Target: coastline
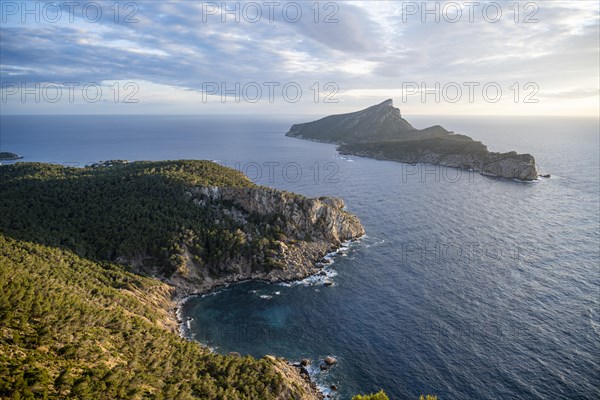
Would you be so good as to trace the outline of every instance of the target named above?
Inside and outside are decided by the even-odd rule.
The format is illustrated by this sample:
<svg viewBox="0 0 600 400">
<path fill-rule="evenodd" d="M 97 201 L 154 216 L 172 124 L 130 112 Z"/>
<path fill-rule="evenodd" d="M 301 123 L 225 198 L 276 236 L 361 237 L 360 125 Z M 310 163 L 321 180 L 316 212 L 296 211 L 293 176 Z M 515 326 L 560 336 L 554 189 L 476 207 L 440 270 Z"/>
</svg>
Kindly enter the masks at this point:
<svg viewBox="0 0 600 400">
<path fill-rule="evenodd" d="M 341 156 L 351 156 L 382 161 L 389 161 L 404 164 L 408 164 L 412 165 L 419 164 L 438 166 L 455 169 L 460 171 L 475 172 L 485 177 L 510 180 L 521 183 L 532 183 L 540 181 L 543 178 L 550 178 L 550 174 L 546 173 L 538 173 L 536 179 L 526 180 L 494 174 L 489 172 L 485 172 L 478 168 L 463 168 L 456 166 L 447 165 L 439 163 L 436 164 L 427 162 L 413 162 L 400 160 L 392 157 L 387 157 L 380 154 L 364 154 L 359 151 L 353 152 L 354 151 L 339 149 L 344 145 L 336 142 L 304 137 L 301 135 L 289 135 L 290 132 L 286 133 L 286 137 L 318 143 L 330 144 L 335 146 L 336 153 Z"/>
<path fill-rule="evenodd" d="M 330 258 L 340 254 L 354 244 L 359 244 L 366 235 L 365 233 L 362 236 L 342 242 L 339 247 L 323 256 L 314 265 L 309 273 L 299 275 L 293 279 L 287 279 L 271 280 L 258 275 L 255 277 L 247 277 L 243 279 L 229 281 L 232 277 L 225 277 L 211 282 L 211 285 L 201 289 L 193 293 L 177 293 L 177 287 L 170 282 L 165 282 L 174 288 L 174 297 L 172 300 L 175 304 L 173 314 L 178 325 L 179 331 L 182 331 L 185 322 L 182 317 L 182 311 L 183 307 L 190 299 L 211 294 L 229 286 L 249 282 L 262 282 L 272 284 L 279 284 L 283 283 L 294 284 L 300 284 L 304 280 L 311 277 L 317 277 L 331 265 Z M 189 340 L 182 332 L 180 336 Z"/>
<path fill-rule="evenodd" d="M 255 280 L 273 282 L 294 282 L 320 272 L 333 254 L 341 252 L 366 233 L 358 217 L 347 211 L 343 200 L 327 196 L 315 198 L 257 185 L 239 171 L 202 160 L 139 161 L 125 164 L 114 160 L 102 164 L 102 172 L 48 163 L 19 163 L 6 167 L 3 189 L 10 195 L 2 205 L 10 218 L 2 224 L 13 235 L 12 227 L 20 233 L 2 242 L 12 251 L 27 252 L 30 246 L 42 246 L 40 257 L 52 271 L 51 263 L 61 264 L 61 278 L 75 271 L 79 288 L 67 302 L 57 300 L 57 305 L 70 312 L 90 303 L 93 316 L 84 322 L 69 319 L 69 324 L 85 341 L 84 348 L 91 349 L 95 342 L 87 340 L 87 335 L 102 332 L 97 338 L 103 356 L 98 356 L 97 346 L 83 354 L 57 358 L 61 363 L 71 357 L 83 365 L 75 374 L 84 374 L 90 364 L 99 362 L 109 370 L 127 360 L 145 360 L 139 366 L 128 368 L 127 373 L 138 371 L 149 376 L 160 361 L 160 378 L 144 385 L 144 389 L 170 397 L 176 392 L 190 397 L 197 393 L 211 397 L 216 393 L 237 398 L 295 398 L 299 400 L 314 400 L 322 398 L 315 385 L 283 358 L 265 354 L 277 350 L 270 347 L 242 358 L 237 351 L 222 355 L 186 335 L 184 320 L 190 324 L 182 308 L 192 296 L 206 294 L 233 283 Z M 52 274 L 38 275 L 32 261 L 17 259 L 16 264 L 22 263 L 32 267 L 23 276 L 23 283 L 31 275 L 42 282 Z M 77 236 L 70 226 L 98 227 L 99 235 Z M 23 199 L 37 199 L 31 193 L 45 192 L 48 196 L 22 208 Z M 73 281 L 66 279 L 58 282 L 56 287 L 68 294 Z M 70 237 L 69 244 L 56 249 L 55 237 Z M 98 218 L 88 219 L 85 208 L 97 210 Z M 65 203 L 61 195 L 67 192 L 76 200 Z M 159 361 L 156 352 L 143 351 L 148 346 L 161 350 Z M 74 216 L 67 222 L 63 217 L 65 208 Z M 119 332 L 138 335 L 131 342 Z M 178 368 L 168 363 L 174 351 Z M 124 220 L 129 223 L 127 232 L 120 232 Z M 163 376 L 176 376 L 172 386 Z M 22 219 L 34 222 L 26 227 L 19 223 Z M 93 251 L 107 251 L 96 259 Z M 118 384 L 130 390 L 127 382 L 119 380 Z M 60 180 L 64 186 L 54 187 L 54 180 Z M 151 231 L 149 238 L 133 241 Z M 10 186 L 14 179 L 25 183 Z M 22 288 L 36 292 L 31 284 Z M 28 308 L 23 315 L 32 319 Z M 117 313 L 111 316 L 113 302 Z M 80 245 L 85 247 L 85 254 L 79 251 Z M 56 372 L 51 364 L 48 374 Z"/>
<path fill-rule="evenodd" d="M 173 301 L 175 305 L 173 312 L 178 329 L 177 329 L 179 336 L 185 340 L 191 341 L 195 341 L 186 331 L 188 319 L 184 320 L 183 313 L 183 308 L 188 301 L 196 297 L 209 295 L 213 293 L 218 293 L 221 289 L 229 287 L 231 285 L 249 282 L 263 282 L 271 284 L 279 284 L 283 283 L 294 284 L 301 284 L 306 278 L 322 276 L 322 273 L 333 264 L 330 258 L 340 255 L 343 251 L 348 249 L 353 245 L 360 243 L 367 234 L 363 234 L 362 236 L 342 242 L 339 247 L 323 256 L 319 261 L 314 264 L 311 273 L 299 275 L 296 279 L 288 280 L 290 279 L 273 280 L 257 278 L 250 278 L 228 282 L 220 282 L 220 280 L 215 280 L 211 286 L 201 289 L 195 293 L 187 294 L 177 294 L 177 289 L 170 283 L 166 282 L 175 288 Z M 306 367 L 302 366 L 299 361 L 290 361 L 285 358 L 267 354 L 262 357 L 264 357 L 283 362 L 288 366 L 294 369 L 297 373 L 316 394 L 318 399 L 333 398 L 330 394 L 325 393 L 326 388 L 320 386 L 315 379 L 311 375 Z M 202 342 L 196 342 L 213 353 L 216 351 Z"/>
<path fill-rule="evenodd" d="M 543 178 L 547 179 L 550 178 L 550 174 L 538 174 L 537 179 L 528 180 L 524 180 L 516 178 L 511 178 L 483 171 L 477 168 L 464 168 L 442 164 L 434 164 L 426 162 L 416 162 L 412 163 L 407 161 L 402 161 L 389 157 L 378 155 L 367 155 L 349 152 L 341 152 L 336 150 L 340 156 L 352 156 L 366 159 L 370 159 L 380 161 L 387 161 L 404 164 L 414 165 L 419 164 L 426 165 L 439 166 L 447 168 L 451 168 L 456 170 L 470 172 L 474 172 L 484 177 L 495 178 L 501 180 L 510 180 L 521 183 L 529 184 L 539 182 Z M 320 142 L 323 143 L 330 143 L 328 142 Z M 303 139 L 306 140 L 313 140 L 309 139 Z"/>
</svg>

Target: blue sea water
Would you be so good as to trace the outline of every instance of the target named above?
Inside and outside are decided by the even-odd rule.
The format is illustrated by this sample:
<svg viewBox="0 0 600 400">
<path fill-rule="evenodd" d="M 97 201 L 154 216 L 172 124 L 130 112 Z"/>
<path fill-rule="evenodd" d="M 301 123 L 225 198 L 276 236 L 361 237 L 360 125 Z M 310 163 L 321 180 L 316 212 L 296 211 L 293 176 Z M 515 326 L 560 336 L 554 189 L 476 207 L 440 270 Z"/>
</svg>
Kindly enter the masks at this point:
<svg viewBox="0 0 600 400">
<path fill-rule="evenodd" d="M 302 117 L 81 116 L 2 116 L 0 120 L 0 151 L 18 152 L 28 160 L 80 165 L 105 159 L 211 159 L 242 170 L 259 183 L 312 196 L 329 195 L 343 197 L 349 210 L 360 217 L 368 236 L 335 257 L 329 270 L 334 286 L 310 283 L 287 285 L 254 282 L 230 286 L 207 296 L 192 298 L 183 309 L 187 334 L 223 353 L 234 351 L 259 357 L 269 353 L 295 360 L 308 357 L 315 364 L 329 354 L 340 360 L 329 372 L 313 374 L 323 387 L 336 383 L 339 399 L 349 399 L 354 393 L 385 390 L 392 399 L 416 399 L 420 393 L 434 393 L 444 399 L 600 399 L 600 149 L 598 120 L 581 118 L 469 117 L 407 117 L 417 128 L 437 124 L 483 141 L 491 150 L 533 153 L 541 169 L 553 176 L 531 184 L 488 178 L 466 171 L 339 156 L 334 146 L 284 137 L 289 125 L 311 119 Z"/>
</svg>

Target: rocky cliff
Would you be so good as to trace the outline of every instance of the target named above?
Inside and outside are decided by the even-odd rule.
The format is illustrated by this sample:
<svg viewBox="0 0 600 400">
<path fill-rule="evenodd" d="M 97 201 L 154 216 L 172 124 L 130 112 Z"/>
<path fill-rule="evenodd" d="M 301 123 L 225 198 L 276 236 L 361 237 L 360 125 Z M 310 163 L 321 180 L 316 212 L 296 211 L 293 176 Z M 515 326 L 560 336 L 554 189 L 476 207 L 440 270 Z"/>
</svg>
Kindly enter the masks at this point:
<svg viewBox="0 0 600 400">
<path fill-rule="evenodd" d="M 481 172 L 482 174 L 527 181 L 534 180 L 539 176 L 534 158 L 529 154 L 519 154 L 515 152 L 501 153 L 490 152 L 482 143 L 464 135 L 455 134 L 438 125 L 423 129 L 416 129 L 402 117 L 399 109 L 394 107 L 391 99 L 360 111 L 346 114 L 329 116 L 313 122 L 293 125 L 286 135 L 292 137 L 339 144 L 338 151 L 342 154 L 346 154 L 411 163 L 427 163 L 451 167 L 471 169 Z"/>
<path fill-rule="evenodd" d="M 337 149 L 340 154 L 361 156 L 365 157 L 409 163 L 425 163 L 463 169 L 471 169 L 479 172 L 484 175 L 529 181 L 537 179 L 539 175 L 534 157 L 529 154 L 518 154 L 514 152 L 503 153 L 489 152 L 485 146 L 468 138 L 455 140 L 458 135 L 454 137 L 416 140 L 410 141 L 395 141 L 368 143 L 357 143 L 340 145 Z"/>
<path fill-rule="evenodd" d="M 328 253 L 338 248 L 346 241 L 356 239 L 364 235 L 364 229 L 357 217 L 345 211 L 345 203 L 340 199 L 325 197 L 312 199 L 291 193 L 259 186 L 247 188 L 225 187 L 202 187 L 190 188 L 186 194 L 196 206 L 212 208 L 236 220 L 240 226 L 248 226 L 250 221 L 268 221 L 263 230 L 276 229 L 279 233 L 266 251 L 258 251 L 248 257 L 236 257 L 224 261 L 226 265 L 222 265 L 211 268 L 196 262 L 188 251 L 185 255 L 184 262 L 170 278 L 169 282 L 176 286 L 180 295 L 205 292 L 220 285 L 252 279 L 266 280 L 271 282 L 297 280 L 316 273 L 319 269 L 316 264 Z M 241 229 L 237 232 L 242 243 L 252 241 L 259 232 L 248 229 Z M 266 264 L 272 267 L 262 268 Z"/>
</svg>

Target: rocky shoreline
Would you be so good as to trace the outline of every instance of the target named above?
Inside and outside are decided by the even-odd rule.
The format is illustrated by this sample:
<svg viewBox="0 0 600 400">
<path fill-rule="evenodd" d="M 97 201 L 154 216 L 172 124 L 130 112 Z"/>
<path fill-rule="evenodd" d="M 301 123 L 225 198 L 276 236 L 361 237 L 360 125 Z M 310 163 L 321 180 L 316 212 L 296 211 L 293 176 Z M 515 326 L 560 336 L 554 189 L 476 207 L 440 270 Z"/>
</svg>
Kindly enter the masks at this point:
<svg viewBox="0 0 600 400">
<path fill-rule="evenodd" d="M 182 290 L 169 280 L 160 279 L 173 287 L 174 291 L 174 301 L 182 304 L 194 297 L 210 294 L 223 288 L 229 287 L 230 285 L 248 282 L 283 283 L 294 283 L 299 282 L 309 277 L 321 275 L 328 265 L 328 257 L 339 255 L 341 250 L 345 249 L 354 244 L 360 242 L 364 235 L 360 237 L 348 240 L 332 251 L 326 253 L 308 269 L 301 271 L 296 275 L 279 279 L 280 278 L 269 277 L 269 274 L 263 273 L 252 274 L 248 276 L 240 274 L 236 274 L 215 279 L 204 285 L 198 286 L 196 290 L 190 293 L 187 287 Z"/>
<path fill-rule="evenodd" d="M 325 394 L 315 381 L 311 377 L 307 369 L 299 362 L 291 362 L 287 361 L 288 365 L 296 369 L 301 378 L 302 378 L 316 395 L 317 399 L 322 400 L 327 398 L 331 398 L 331 395 Z"/>
<path fill-rule="evenodd" d="M 309 198 L 264 187 L 247 188 L 202 187 L 188 190 L 188 200 L 201 207 L 215 209 L 245 224 L 247 220 L 259 218 L 278 225 L 283 239 L 274 241 L 275 248 L 271 248 L 268 261 L 262 254 L 257 254 L 225 260 L 211 274 L 206 266 L 198 263 L 188 251 L 184 252 L 182 265 L 168 278 L 149 270 L 141 271 L 156 276 L 175 288 L 174 298 L 180 299 L 190 295 L 203 294 L 221 286 L 251 280 L 259 280 L 271 282 L 286 282 L 300 280 L 319 272 L 318 263 L 329 254 L 338 250 L 348 241 L 356 240 L 364 235 L 364 229 L 357 217 L 345 211 L 345 205 L 343 200 L 329 197 Z M 261 269 L 260 264 L 267 262 L 274 263 L 275 267 Z M 248 240 L 249 233 L 242 240 Z"/>
<path fill-rule="evenodd" d="M 465 135 L 456 134 L 438 125 L 418 130 L 402 117 L 399 109 L 393 106 L 393 101 L 389 99 L 381 103 L 356 112 L 329 116 L 316 121 L 292 125 L 286 136 L 307 140 L 337 144 L 337 151 L 343 155 L 351 155 L 414 164 L 418 163 L 436 165 L 462 169 L 471 169 L 485 175 L 531 182 L 541 177 L 549 177 L 549 174 L 540 174 L 534 158 L 531 154 L 518 154 L 513 151 L 504 153 L 490 152 L 483 143 Z"/>
<path fill-rule="evenodd" d="M 333 256 L 340 254 L 340 251 L 360 241 L 364 235 L 358 238 L 349 240 L 341 244 L 338 248 L 333 251 L 328 253 L 312 266 L 313 267 L 310 273 L 304 273 L 300 274 L 294 279 L 277 280 L 269 279 L 265 276 L 247 277 L 241 278 L 237 276 L 229 277 L 225 277 L 221 279 L 212 281 L 210 286 L 203 287 L 194 293 L 178 293 L 177 288 L 171 283 L 167 282 L 173 289 L 173 300 L 175 305 L 172 311 L 172 315 L 178 327 L 178 334 L 183 338 L 187 340 L 192 340 L 186 333 L 186 322 L 183 318 L 182 314 L 182 310 L 186 302 L 196 297 L 210 294 L 216 292 L 233 284 L 255 281 L 260 281 L 268 283 L 295 283 L 312 276 L 320 276 L 330 263 L 326 263 L 327 258 Z M 279 362 L 283 362 L 297 370 L 298 375 L 306 382 L 316 399 L 322 399 L 331 398 L 331 396 L 323 392 L 319 387 L 316 381 L 312 379 L 303 361 L 297 362 L 291 362 L 286 359 L 270 355 L 264 355 Z"/>
<path fill-rule="evenodd" d="M 307 240 L 291 239 L 280 243 L 277 252 L 273 257 L 281 263 L 281 268 L 266 270 L 254 269 L 249 260 L 236 259 L 227 267 L 222 267 L 222 271 L 230 271 L 219 276 L 210 276 L 204 267 L 195 263 L 192 257 L 186 256 L 185 264 L 170 277 L 156 276 L 171 287 L 173 304 L 171 316 L 176 322 L 179 336 L 190 341 L 182 314 L 182 308 L 191 298 L 208 294 L 233 284 L 251 281 L 262 281 L 270 283 L 290 283 L 297 282 L 312 276 L 321 276 L 328 265 L 328 259 L 354 243 L 358 242 L 365 234 L 364 229 L 357 218 L 345 211 L 345 205 L 342 200 L 329 197 L 323 197 L 312 199 L 290 193 L 264 187 L 246 188 L 211 187 L 190 188 L 187 195 L 188 199 L 201 207 L 222 207 L 226 205 L 225 213 L 241 220 L 247 219 L 251 215 L 269 219 L 274 215 L 286 222 L 284 230 L 287 238 L 311 238 Z M 270 355 L 263 356 L 274 362 L 278 370 L 289 379 L 304 387 L 308 394 L 307 399 L 326 399 L 327 394 L 320 391 L 316 382 L 295 363 Z M 333 284 L 325 278 L 324 284 Z"/>
<path fill-rule="evenodd" d="M 338 146 L 336 149 L 340 155 L 346 156 L 348 155 L 385 161 L 391 161 L 414 165 L 415 164 L 426 164 L 468 171 L 474 171 L 482 175 L 497 178 L 504 178 L 526 183 L 535 181 L 541 178 L 549 178 L 552 176 L 547 173 L 539 173 L 536 169 L 532 169 L 530 165 L 526 165 L 523 169 L 515 166 L 505 168 L 510 169 L 516 172 L 511 174 L 503 173 L 498 173 L 498 171 L 493 169 L 491 164 L 485 170 L 485 162 L 474 160 L 465 161 L 461 162 L 455 159 L 448 162 L 442 160 L 434 161 L 431 158 L 436 158 L 434 154 L 429 159 L 407 158 L 401 159 L 381 153 L 354 150 L 349 146 Z M 525 171 L 524 176 L 517 171 Z M 491 153 L 501 155 L 500 153 Z"/>
</svg>

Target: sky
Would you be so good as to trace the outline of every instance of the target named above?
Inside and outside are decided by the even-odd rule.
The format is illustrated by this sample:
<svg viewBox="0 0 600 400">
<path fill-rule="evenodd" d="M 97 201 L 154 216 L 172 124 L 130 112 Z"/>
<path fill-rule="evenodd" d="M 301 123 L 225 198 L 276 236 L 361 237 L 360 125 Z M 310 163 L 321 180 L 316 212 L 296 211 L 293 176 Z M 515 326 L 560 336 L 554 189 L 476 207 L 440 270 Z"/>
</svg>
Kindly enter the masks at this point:
<svg viewBox="0 0 600 400">
<path fill-rule="evenodd" d="M 0 102 L 1 114 L 329 114 L 353 111 L 391 98 L 404 115 L 544 115 L 598 116 L 600 105 L 600 61 L 599 2 L 595 0 L 563 1 L 240 1 L 13 1 L 0 0 Z"/>
</svg>

